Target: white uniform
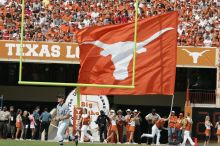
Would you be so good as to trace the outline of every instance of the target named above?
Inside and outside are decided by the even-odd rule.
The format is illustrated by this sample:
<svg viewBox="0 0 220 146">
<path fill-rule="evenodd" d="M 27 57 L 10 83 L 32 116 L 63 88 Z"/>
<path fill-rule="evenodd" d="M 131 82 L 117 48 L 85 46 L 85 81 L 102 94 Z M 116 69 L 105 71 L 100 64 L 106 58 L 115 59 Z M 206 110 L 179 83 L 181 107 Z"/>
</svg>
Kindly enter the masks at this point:
<svg viewBox="0 0 220 146">
<path fill-rule="evenodd" d="M 188 123 L 187 126 L 189 123 L 189 128 L 185 128 L 184 133 L 184 140 L 183 138 L 182 146 L 185 146 L 187 140 L 189 140 L 189 141 L 191 145 L 192 146 L 196 145 L 195 144 L 191 138 L 190 134 L 190 130 L 193 123 L 192 119 L 189 117 L 188 118 L 187 116 L 186 121 Z"/>
<path fill-rule="evenodd" d="M 87 132 L 89 128 L 89 124 L 90 118 L 88 114 L 82 114 L 82 119 L 83 119 L 82 123 L 81 134 L 80 142 L 83 143 L 84 141 L 85 136 L 90 139 L 91 143 L 93 141 L 93 137 L 92 136 L 87 133 L 89 132 Z"/>
<path fill-rule="evenodd" d="M 59 121 L 57 134 L 57 138 L 59 142 L 62 142 L 63 141 L 65 136 L 65 132 L 69 124 L 69 119 L 65 119 L 60 121 Z M 57 117 L 62 117 L 66 115 L 70 115 L 70 113 L 67 105 L 63 104 L 63 105 L 58 104 L 57 107 Z"/>
</svg>

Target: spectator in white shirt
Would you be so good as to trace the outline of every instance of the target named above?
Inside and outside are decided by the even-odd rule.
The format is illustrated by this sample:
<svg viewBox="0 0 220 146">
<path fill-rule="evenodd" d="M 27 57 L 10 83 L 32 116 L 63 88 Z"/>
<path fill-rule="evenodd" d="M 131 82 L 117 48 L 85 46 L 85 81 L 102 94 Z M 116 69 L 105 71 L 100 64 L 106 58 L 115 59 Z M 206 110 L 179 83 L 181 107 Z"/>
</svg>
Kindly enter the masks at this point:
<svg viewBox="0 0 220 146">
<path fill-rule="evenodd" d="M 210 37 L 211 36 L 206 36 L 206 37 L 203 42 L 205 47 L 211 47 L 212 45 L 212 41 Z"/>
</svg>

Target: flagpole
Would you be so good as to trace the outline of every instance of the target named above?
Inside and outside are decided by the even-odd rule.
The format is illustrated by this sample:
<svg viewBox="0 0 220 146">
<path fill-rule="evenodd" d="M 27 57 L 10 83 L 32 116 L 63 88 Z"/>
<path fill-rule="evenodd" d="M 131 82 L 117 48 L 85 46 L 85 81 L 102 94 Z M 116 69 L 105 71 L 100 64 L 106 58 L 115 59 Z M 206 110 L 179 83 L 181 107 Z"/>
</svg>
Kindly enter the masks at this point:
<svg viewBox="0 0 220 146">
<path fill-rule="evenodd" d="M 138 15 L 138 1 L 140 0 L 136 0 L 135 9 L 135 21 L 134 25 L 135 23 L 134 28 L 134 42 L 133 57 L 133 61 L 132 76 L 132 86 L 135 86 L 135 75 L 136 61 L 136 50 L 137 36 L 137 29 Z"/>
<path fill-rule="evenodd" d="M 76 87 L 76 91 L 77 101 L 77 106 L 79 109 L 80 105 L 80 101 L 81 103 L 80 98 L 80 87 Z"/>
</svg>

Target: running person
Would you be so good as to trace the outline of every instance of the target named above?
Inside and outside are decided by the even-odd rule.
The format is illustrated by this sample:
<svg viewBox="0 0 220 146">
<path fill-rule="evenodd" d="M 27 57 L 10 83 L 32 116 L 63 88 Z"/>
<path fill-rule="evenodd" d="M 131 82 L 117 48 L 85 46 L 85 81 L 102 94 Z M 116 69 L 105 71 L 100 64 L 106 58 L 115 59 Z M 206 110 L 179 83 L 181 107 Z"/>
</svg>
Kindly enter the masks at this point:
<svg viewBox="0 0 220 146">
<path fill-rule="evenodd" d="M 57 96 L 58 100 L 57 111 L 57 116 L 56 114 L 55 120 L 59 122 L 58 124 L 57 137 L 58 140 L 60 144 L 60 146 L 63 146 L 64 136 L 65 138 L 65 132 L 69 124 L 70 113 L 69 112 L 68 106 L 64 104 L 65 96 L 63 95 L 59 95 Z"/>
<path fill-rule="evenodd" d="M 90 135 L 89 135 L 87 131 L 88 131 L 90 123 L 90 116 L 87 112 L 87 110 L 85 107 L 83 110 L 82 118 L 81 116 L 80 122 L 82 126 L 81 129 L 81 134 L 80 143 L 83 143 L 85 138 L 89 138 L 90 141 L 93 142 L 93 137 Z"/>
<path fill-rule="evenodd" d="M 146 120 L 148 124 L 146 125 L 148 125 L 147 128 L 147 133 L 152 133 L 152 129 L 153 125 L 157 122 L 158 119 L 160 119 L 160 115 L 156 113 L 156 108 L 155 110 L 153 107 L 152 112 L 145 116 L 145 120 Z M 147 139 L 148 146 L 149 145 L 151 145 L 152 141 L 154 138 L 151 138 Z"/>
<path fill-rule="evenodd" d="M 160 145 L 160 132 L 163 127 L 164 129 L 164 125 L 167 120 L 168 122 L 169 117 L 168 119 L 163 118 L 160 118 L 160 119 L 156 121 L 157 122 L 153 125 L 152 129 L 152 133 L 150 134 L 143 134 L 142 133 L 141 138 L 145 137 L 154 138 L 155 134 L 157 136 L 156 143 L 156 145 Z"/>
</svg>

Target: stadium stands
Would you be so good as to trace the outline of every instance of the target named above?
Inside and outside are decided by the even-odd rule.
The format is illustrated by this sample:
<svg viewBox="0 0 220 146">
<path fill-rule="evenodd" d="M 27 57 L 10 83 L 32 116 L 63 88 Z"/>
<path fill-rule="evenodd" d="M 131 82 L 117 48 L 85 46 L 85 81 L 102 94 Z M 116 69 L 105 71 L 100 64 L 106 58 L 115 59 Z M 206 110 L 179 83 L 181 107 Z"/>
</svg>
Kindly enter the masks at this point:
<svg viewBox="0 0 220 146">
<path fill-rule="evenodd" d="M 25 0 L 24 40 L 29 41 L 43 41 L 66 42 L 75 42 L 75 38 L 74 35 L 77 29 L 83 29 L 81 28 L 97 25 L 119 24 L 133 21 L 135 12 L 135 0 Z M 178 44 L 182 46 L 207 46 L 220 47 L 220 35 L 219 31 L 220 27 L 220 0 L 214 0 L 210 1 L 208 0 L 139 0 L 138 18 L 141 19 L 175 10 L 179 11 Z M 19 40 L 20 36 L 19 36 L 21 21 L 21 0 L 0 0 L 0 40 Z"/>
</svg>

